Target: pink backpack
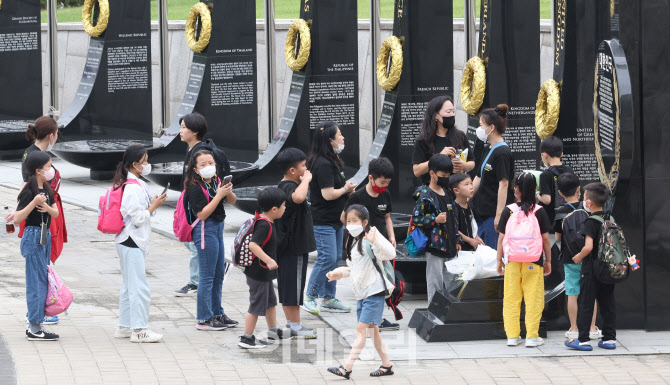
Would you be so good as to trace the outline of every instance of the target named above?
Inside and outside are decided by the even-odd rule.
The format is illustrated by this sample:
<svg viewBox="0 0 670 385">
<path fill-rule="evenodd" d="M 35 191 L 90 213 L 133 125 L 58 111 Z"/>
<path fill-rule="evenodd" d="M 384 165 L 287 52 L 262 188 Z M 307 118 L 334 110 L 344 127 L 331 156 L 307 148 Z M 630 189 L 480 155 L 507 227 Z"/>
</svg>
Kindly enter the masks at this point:
<svg viewBox="0 0 670 385">
<path fill-rule="evenodd" d="M 105 234 L 110 234 L 117 235 L 123 230 L 125 223 L 120 211 L 123 194 L 124 186 L 129 183 L 133 183 L 141 186 L 138 180 L 133 179 L 129 179 L 120 186 L 113 186 L 109 188 L 105 194 L 100 197 L 98 215 L 98 230 Z"/>
<path fill-rule="evenodd" d="M 184 190 L 179 197 L 173 217 L 173 231 L 176 237 L 182 242 L 193 242 L 192 233 L 193 229 L 200 221 L 201 227 L 201 249 L 205 249 L 204 228 L 204 221 L 202 221 L 198 218 L 191 224 L 188 223 L 187 214 L 184 205 L 186 191 Z M 201 184 L 200 186 L 204 193 L 208 203 L 210 199 L 209 194 Z"/>
<path fill-rule="evenodd" d="M 505 227 L 505 235 L 503 241 L 503 250 L 505 254 L 510 262 L 536 262 L 543 254 L 543 242 L 538 220 L 534 214 L 542 207 L 536 204 L 532 212 L 527 216 L 517 204 L 512 204 L 506 207 L 512 211 L 512 213 Z"/>
<path fill-rule="evenodd" d="M 51 266 L 47 266 L 48 281 L 46 305 L 43 313 L 47 316 L 52 316 L 60 314 L 66 311 L 73 301 L 73 295 L 58 276 Z"/>
</svg>

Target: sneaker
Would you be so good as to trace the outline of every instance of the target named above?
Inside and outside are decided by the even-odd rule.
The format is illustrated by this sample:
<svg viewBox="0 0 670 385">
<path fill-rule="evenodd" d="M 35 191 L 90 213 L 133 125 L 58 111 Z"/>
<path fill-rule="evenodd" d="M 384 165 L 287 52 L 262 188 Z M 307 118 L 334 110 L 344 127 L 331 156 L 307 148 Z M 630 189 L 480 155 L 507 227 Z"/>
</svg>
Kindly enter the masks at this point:
<svg viewBox="0 0 670 385">
<path fill-rule="evenodd" d="M 132 328 L 126 327 L 117 327 L 115 331 L 114 337 L 119 339 L 126 338 L 130 338 L 133 332 Z"/>
<path fill-rule="evenodd" d="M 239 323 L 238 321 L 235 321 L 229 318 L 227 315 L 223 314 L 224 315 L 217 316 L 217 320 L 222 323 L 228 328 L 236 327 Z"/>
<path fill-rule="evenodd" d="M 136 332 L 133 331 L 131 336 L 130 341 L 134 343 L 151 343 L 158 342 L 162 340 L 163 336 L 162 334 L 156 333 L 147 328 L 146 328 Z"/>
<path fill-rule="evenodd" d="M 346 313 L 351 312 L 351 307 L 345 306 L 337 299 L 335 298 L 328 300 L 323 300 L 320 306 L 320 310 L 322 311 L 338 313 Z"/>
<path fill-rule="evenodd" d="M 30 330 L 26 330 L 26 336 L 29 341 L 56 341 L 60 338 L 57 334 L 48 332 L 41 330 L 35 333 L 31 332 Z"/>
<path fill-rule="evenodd" d="M 306 297 L 302 306 L 302 309 L 313 315 L 318 315 L 319 313 L 318 306 L 316 302 L 315 298 Z"/>
<path fill-rule="evenodd" d="M 257 340 L 253 334 L 250 338 L 243 336 L 240 337 L 240 341 L 237 345 L 241 348 L 248 349 L 261 349 L 267 347 L 267 342 L 261 340 Z"/>
<path fill-rule="evenodd" d="M 589 342 L 579 342 L 579 340 L 575 339 L 571 339 L 564 342 L 565 346 L 576 350 L 585 351 L 592 351 L 593 349 Z"/>
<path fill-rule="evenodd" d="M 518 346 L 521 342 L 521 336 L 514 338 L 508 338 L 507 341 L 507 346 Z"/>
<path fill-rule="evenodd" d="M 227 326 L 216 317 L 212 317 L 210 320 L 203 322 L 198 322 L 195 327 L 199 330 L 210 330 L 217 331 L 226 330 Z"/>
<path fill-rule="evenodd" d="M 399 324 L 397 323 L 393 323 L 384 318 L 383 317 L 381 324 L 379 328 L 380 332 L 385 331 L 390 331 L 399 330 Z"/>
<path fill-rule="evenodd" d="M 601 348 L 605 349 L 612 350 L 616 349 L 616 341 L 614 340 L 604 341 L 602 340 L 598 342 L 598 346 Z"/>
<path fill-rule="evenodd" d="M 566 331 L 565 336 L 566 339 L 578 339 L 579 335 L 579 332 L 577 331 L 573 331 L 569 329 L 570 330 Z"/>
<path fill-rule="evenodd" d="M 317 332 L 314 330 L 301 325 L 301 327 L 299 330 L 295 330 L 291 329 L 290 330 L 291 337 L 299 339 L 313 339 L 317 338 Z"/>
<path fill-rule="evenodd" d="M 175 296 L 180 297 L 193 295 L 197 293 L 197 285 L 189 284 L 186 285 L 180 289 L 174 291 L 175 295 Z"/>
<path fill-rule="evenodd" d="M 54 325 L 59 323 L 59 318 L 56 314 L 55 316 L 44 316 L 44 317 L 41 323 L 43 325 Z M 29 322 L 27 315 L 25 319 L 26 323 L 30 323 Z"/>
<path fill-rule="evenodd" d="M 276 332 L 268 331 L 267 338 L 267 344 L 272 344 L 286 340 L 291 340 L 293 337 L 290 332 L 287 332 L 287 330 L 279 328 Z"/>
<path fill-rule="evenodd" d="M 525 347 L 536 347 L 540 346 L 544 344 L 544 340 L 540 337 L 536 337 L 538 338 L 527 338 L 525 342 Z"/>
<path fill-rule="evenodd" d="M 596 331 L 594 332 L 589 332 L 589 336 L 591 340 L 597 340 L 602 338 L 603 337 L 603 333 L 602 332 L 599 328 L 596 327 Z"/>
</svg>

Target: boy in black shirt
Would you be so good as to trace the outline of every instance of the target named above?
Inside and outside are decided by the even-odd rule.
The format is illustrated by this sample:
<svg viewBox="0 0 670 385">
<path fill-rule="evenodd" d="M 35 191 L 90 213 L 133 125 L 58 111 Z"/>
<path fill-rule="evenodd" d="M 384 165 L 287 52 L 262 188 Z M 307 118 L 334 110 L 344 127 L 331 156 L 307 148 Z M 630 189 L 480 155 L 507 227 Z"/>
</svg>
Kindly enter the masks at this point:
<svg viewBox="0 0 670 385">
<path fill-rule="evenodd" d="M 474 195 L 474 187 L 473 182 L 469 174 L 461 173 L 453 174 L 449 179 L 449 190 L 454 192 L 456 204 L 456 213 L 458 221 L 459 233 L 461 237 L 460 245 L 462 251 L 473 251 L 477 249 L 478 245 L 484 245 L 483 241 L 477 234 L 477 226 L 474 217 L 470 201 Z"/>
<path fill-rule="evenodd" d="M 296 148 L 288 148 L 277 154 L 277 163 L 284 176 L 277 187 L 286 193 L 286 210 L 280 221 L 276 221 L 276 226 L 285 239 L 279 241 L 278 259 L 279 263 L 278 274 L 278 285 L 279 301 L 282 305 L 287 321 L 286 328 L 290 330 L 291 337 L 310 339 L 317 337 L 316 330 L 307 328 L 300 324 L 300 308 L 303 304 L 308 261 L 308 254 L 316 249 L 312 218 L 307 198 L 309 184 L 312 179 L 312 174 L 306 167 L 306 157 L 303 151 Z"/>
<path fill-rule="evenodd" d="M 595 301 L 597 300 L 600 308 L 600 312 L 603 319 L 603 338 L 597 345 L 602 348 L 611 349 L 616 349 L 616 313 L 614 291 L 614 285 L 599 283 L 592 274 L 592 265 L 599 252 L 599 244 L 602 228 L 602 223 L 593 217 L 598 216 L 605 219 L 606 215 L 603 208 L 610 195 L 608 188 L 602 183 L 589 183 L 584 189 L 584 209 L 593 216 L 586 220 L 582 233 L 585 238 L 585 246 L 573 259 L 574 263 L 582 264 L 582 281 L 578 300 L 579 306 L 577 318 L 577 324 L 579 331 L 579 340 L 571 339 L 565 342 L 566 346 L 577 350 L 592 351 L 589 332 L 593 315 Z"/>
<path fill-rule="evenodd" d="M 240 337 L 239 347 L 249 349 L 255 349 L 267 347 L 268 342 L 256 339 L 253 335 L 259 316 L 265 316 L 269 330 L 268 339 L 272 342 L 277 339 L 283 339 L 283 330 L 277 328 L 276 311 L 277 300 L 272 282 L 277 276 L 278 265 L 276 259 L 277 238 L 275 229 L 274 221 L 282 217 L 286 208 L 285 204 L 286 196 L 283 190 L 275 187 L 268 187 L 258 195 L 258 205 L 263 212 L 255 224 L 251 241 L 248 248 L 255 256 L 251 265 L 245 268 L 244 272 L 250 294 L 248 311 L 246 315 L 244 335 Z"/>
<path fill-rule="evenodd" d="M 546 138 L 541 142 L 540 149 L 543 164 L 547 167 L 540 175 L 540 186 L 538 194 L 538 200 L 547 213 L 551 222 L 554 223 L 556 210 L 564 205 L 565 200 L 558 192 L 556 188 L 557 180 L 558 176 L 566 172 L 573 173 L 572 169 L 568 166 L 562 164 L 561 159 L 563 155 L 563 142 L 557 137 L 551 136 Z"/>
</svg>

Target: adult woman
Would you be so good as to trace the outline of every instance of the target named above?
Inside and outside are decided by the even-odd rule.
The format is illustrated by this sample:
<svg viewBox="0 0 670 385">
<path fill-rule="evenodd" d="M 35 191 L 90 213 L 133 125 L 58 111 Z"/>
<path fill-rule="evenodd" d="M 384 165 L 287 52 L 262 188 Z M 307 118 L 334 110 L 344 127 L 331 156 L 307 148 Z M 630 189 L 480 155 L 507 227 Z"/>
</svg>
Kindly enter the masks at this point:
<svg viewBox="0 0 670 385">
<path fill-rule="evenodd" d="M 507 204 L 514 201 L 510 184 L 514 171 L 514 160 L 510 149 L 504 141 L 502 136 L 506 129 L 506 118 L 509 107 L 505 104 L 500 104 L 495 109 L 491 108 L 484 110 L 480 115 L 480 126 L 477 130 L 477 138 L 483 142 L 489 141 L 491 147 L 476 170 L 476 176 L 474 180 L 475 194 L 473 200 L 474 213 L 478 226 L 478 234 L 487 246 L 497 249 L 498 235 L 496 231 L 503 210 Z"/>
<path fill-rule="evenodd" d="M 414 175 L 422 179 L 422 184 L 428 184 L 430 180 L 428 165 L 429 159 L 435 154 L 441 153 L 450 157 L 454 168 L 454 173 L 467 172 L 475 167 L 474 156 L 469 143 L 464 133 L 455 127 L 455 111 L 452 99 L 448 96 L 438 96 L 431 100 L 428 105 L 421 126 L 421 132 L 415 143 L 412 162 Z M 458 155 L 467 149 L 467 160 L 463 161 Z"/>
<path fill-rule="evenodd" d="M 320 309 L 324 311 L 337 312 L 350 312 L 352 308 L 342 305 L 336 297 L 336 282 L 327 282 L 326 274 L 336 268 L 342 258 L 343 238 L 343 226 L 340 220 L 340 216 L 345 206 L 348 196 L 354 192 L 355 184 L 349 181 L 345 183 L 344 165 L 338 154 L 344 150 L 344 138 L 335 122 L 322 122 L 315 129 L 311 151 L 307 160 L 307 167 L 314 177 L 309 185 L 310 189 L 311 207 L 314 225 L 314 231 L 318 255 L 308 283 L 303 308 L 313 314 L 318 314 L 316 298 L 323 298 Z"/>
<path fill-rule="evenodd" d="M 151 170 L 146 149 L 140 145 L 132 145 L 126 149 L 122 161 L 117 168 L 113 183 L 115 189 L 122 188 L 123 193 L 120 211 L 123 218 L 129 218 L 127 223 L 115 239 L 116 247 L 119 258 L 122 277 L 119 305 L 119 321 L 115 334 L 115 338 L 130 338 L 131 342 L 143 343 L 160 341 L 163 336 L 148 329 L 148 324 L 151 298 L 149 285 L 145 270 L 145 260 L 149 249 L 151 230 L 150 219 L 158 208 L 165 202 L 166 194 L 156 195 L 151 199 L 145 182 L 140 179 L 140 175 L 148 175 Z"/>
</svg>

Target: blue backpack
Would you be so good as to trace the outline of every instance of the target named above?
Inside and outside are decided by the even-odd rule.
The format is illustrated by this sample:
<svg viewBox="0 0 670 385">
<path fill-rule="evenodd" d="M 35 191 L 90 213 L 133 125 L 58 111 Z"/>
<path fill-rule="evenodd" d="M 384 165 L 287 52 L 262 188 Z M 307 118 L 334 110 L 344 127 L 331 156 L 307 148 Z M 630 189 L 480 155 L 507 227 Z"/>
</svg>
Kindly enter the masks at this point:
<svg viewBox="0 0 670 385">
<path fill-rule="evenodd" d="M 405 240 L 405 245 L 410 256 L 415 258 L 424 254 L 428 243 L 428 238 L 421 229 L 416 227 L 413 223 L 411 218 L 408 230 L 408 234 Z"/>
</svg>

